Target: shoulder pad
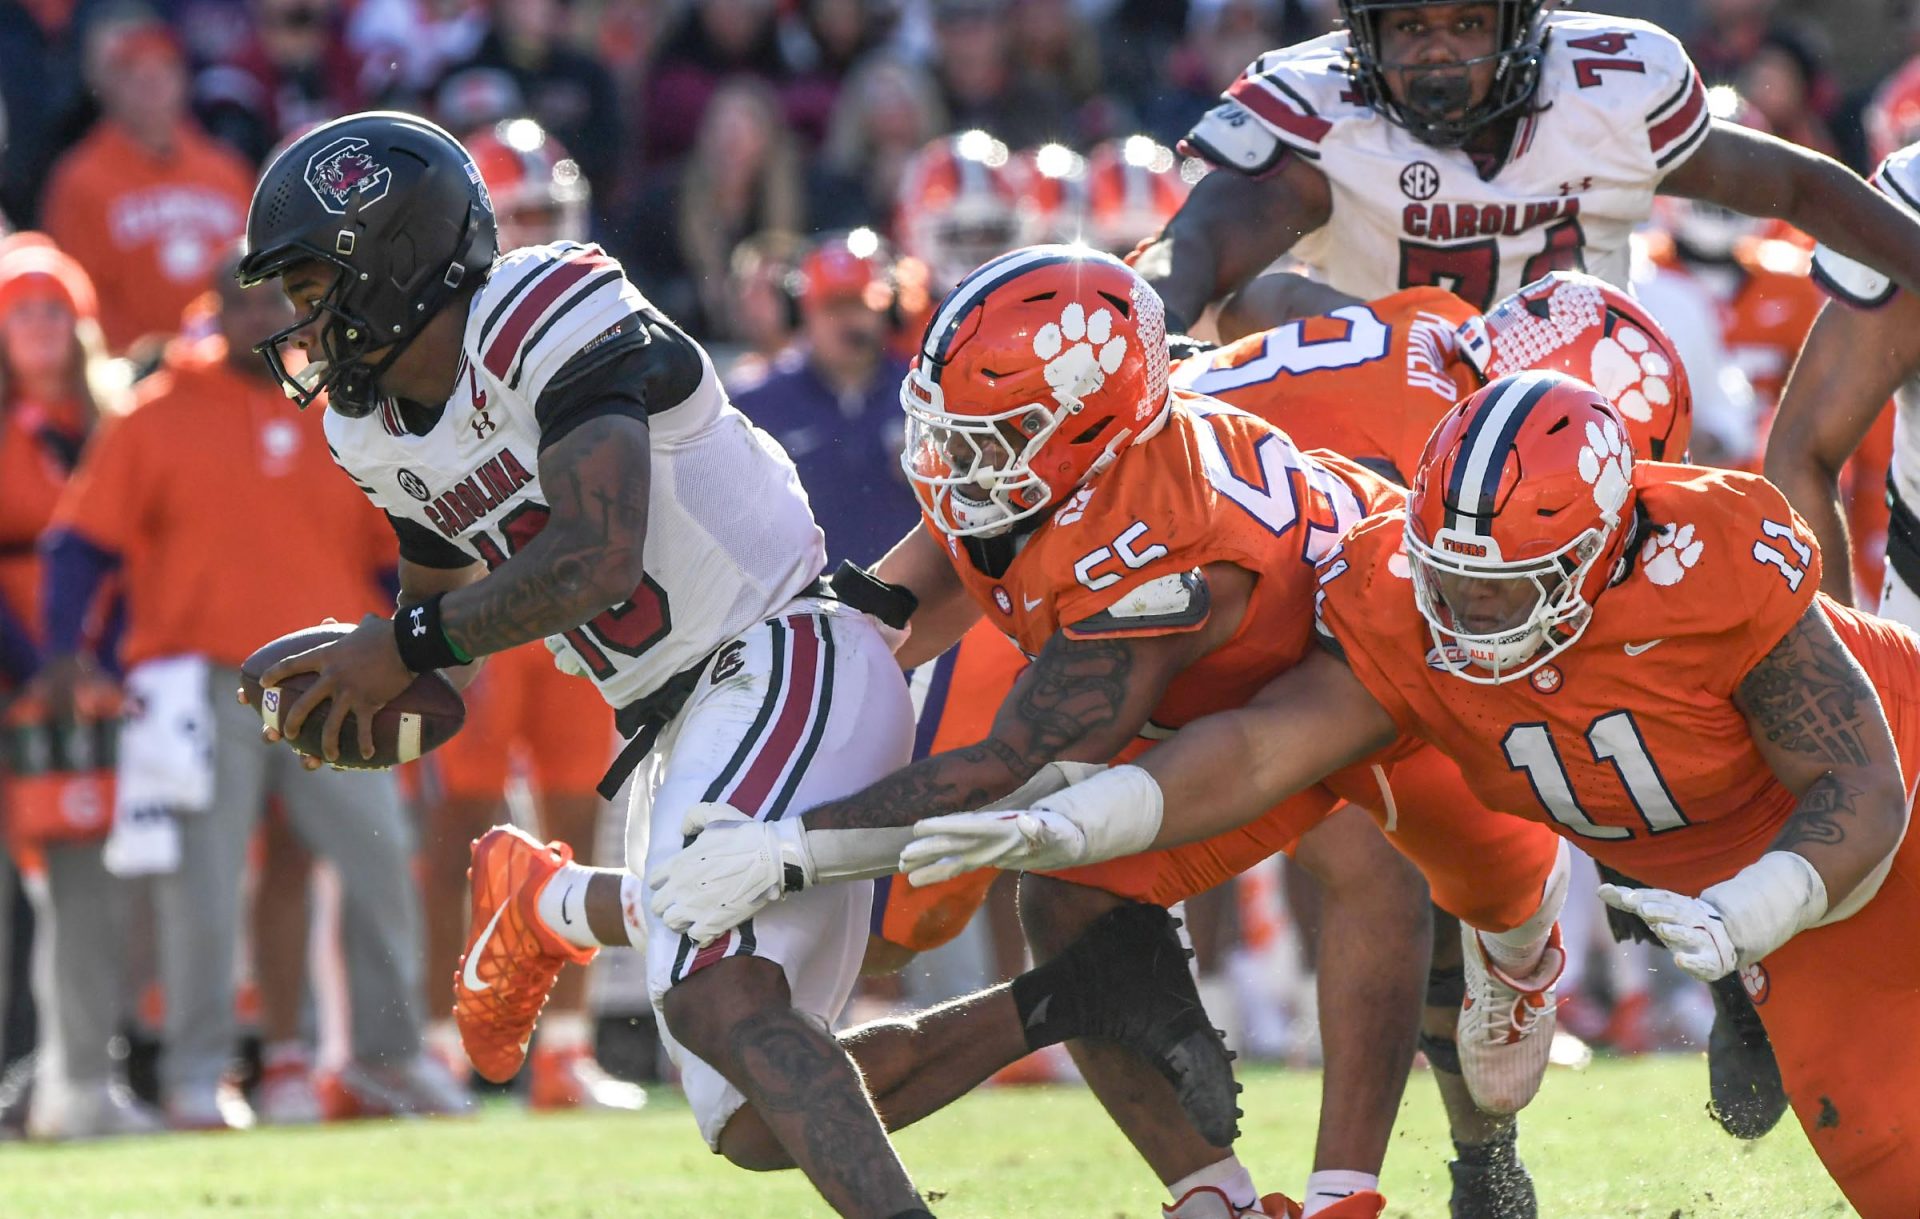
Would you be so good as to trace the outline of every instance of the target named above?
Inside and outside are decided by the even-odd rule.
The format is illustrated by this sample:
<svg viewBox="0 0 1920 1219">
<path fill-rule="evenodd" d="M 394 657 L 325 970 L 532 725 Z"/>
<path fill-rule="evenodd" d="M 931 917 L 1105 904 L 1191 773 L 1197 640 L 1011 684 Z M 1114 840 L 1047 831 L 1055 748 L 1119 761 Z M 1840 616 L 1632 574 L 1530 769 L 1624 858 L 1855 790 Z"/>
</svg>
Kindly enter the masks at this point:
<svg viewBox="0 0 1920 1219">
<path fill-rule="evenodd" d="M 1898 286 L 1886 275 L 1822 244 L 1817 246 L 1812 257 L 1812 277 L 1826 292 L 1856 307 L 1875 308 L 1892 300 Z M 1896 151 L 1883 160 L 1870 179 L 1872 184 L 1905 210 L 1920 217 L 1920 142 Z"/>
<path fill-rule="evenodd" d="M 1221 103 L 1205 114 L 1183 141 L 1190 150 L 1223 167 L 1258 176 L 1274 168 L 1288 149 L 1313 160 L 1319 156 L 1319 147 L 1337 119 L 1355 113 L 1368 113 L 1352 92 L 1346 69 L 1347 35 L 1338 33 L 1261 55 L 1226 92 Z"/>
<path fill-rule="evenodd" d="M 1652 23 L 1621 17 L 1561 12 L 1548 17 L 1550 35 L 1545 56 L 1545 73 L 1550 83 L 1548 102 L 1565 97 L 1587 98 L 1611 111 L 1641 116 L 1652 166 L 1661 173 L 1671 171 L 1696 149 L 1711 125 L 1704 86 L 1683 46 L 1671 33 Z"/>
<path fill-rule="evenodd" d="M 466 338 L 470 358 L 496 380 L 536 400 L 547 379 L 582 348 L 647 302 L 626 279 L 620 264 L 597 247 L 568 241 L 516 250 L 496 263 L 470 314 Z"/>
</svg>

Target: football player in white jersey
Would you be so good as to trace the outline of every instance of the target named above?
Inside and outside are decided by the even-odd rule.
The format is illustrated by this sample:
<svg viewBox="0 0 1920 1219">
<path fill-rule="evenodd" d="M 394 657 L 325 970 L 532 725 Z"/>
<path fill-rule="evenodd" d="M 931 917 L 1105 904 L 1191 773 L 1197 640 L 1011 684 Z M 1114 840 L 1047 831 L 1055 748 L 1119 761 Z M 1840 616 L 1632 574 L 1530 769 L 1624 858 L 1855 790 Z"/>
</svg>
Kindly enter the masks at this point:
<svg viewBox="0 0 1920 1219">
<path fill-rule="evenodd" d="M 277 280 L 301 318 L 259 348 L 302 407 L 328 394 L 327 434 L 337 460 L 390 519 L 400 541 L 401 610 L 264 674 L 268 686 L 305 671 L 318 677 L 284 715 L 288 737 L 326 701 L 325 756 L 371 755 L 370 716 L 425 670 L 462 671 L 495 651 L 553 636 L 612 704 L 629 743 L 601 792 L 648 759 L 629 820 L 628 859 L 656 866 L 684 848 L 688 809 L 713 800 L 764 820 L 857 790 L 908 761 L 913 727 L 904 677 L 874 621 L 820 583 L 825 546 L 787 454 L 728 403 L 706 352 L 650 305 L 599 248 L 565 241 L 497 255 L 493 208 L 469 152 L 443 130 L 408 114 L 368 112 L 325 124 L 292 143 L 265 171 L 250 208 L 242 284 Z M 474 843 L 470 940 L 455 982 L 455 1018 L 475 1069 L 494 1081 L 513 1077 L 560 968 L 612 945 L 645 947 L 651 995 L 693 1113 L 711 1148 L 750 1168 L 799 1166 L 837 1213 L 862 1219 L 932 1219 L 882 1130 L 922 1116 L 1037 1046 L 1016 1024 L 997 1039 L 958 1034 L 967 1002 L 837 1041 L 827 1030 L 845 1005 L 866 945 L 871 886 L 834 884 L 699 947 L 649 916 L 635 873 L 575 865 L 567 848 L 499 826 Z M 1128 1038 L 1138 1028 L 1106 1013 L 1144 990 L 1199 1009 L 1179 953 L 1112 934 L 1091 937 L 1014 985 L 1059 1011 L 1085 1012 L 1057 1035 Z M 905 1036 L 932 1047 L 955 1067 L 940 1093 L 889 1094 L 869 1064 Z M 1231 1074 L 1221 1050 L 1216 1087 L 1231 1111 Z M 1012 1007 L 1003 986 L 973 1000 Z"/>
<path fill-rule="evenodd" d="M 1166 300 L 1170 326 L 1193 324 L 1208 303 L 1228 294 L 1289 250 L 1346 293 L 1370 299 L 1413 285 L 1442 285 L 1481 309 L 1552 269 L 1580 268 L 1625 287 L 1630 229 L 1647 217 L 1655 192 L 1699 198 L 1746 214 L 1779 216 L 1846 253 L 1920 287 L 1920 224 L 1900 213 L 1843 166 L 1819 154 L 1710 118 L 1701 80 L 1677 40 L 1656 26 L 1623 18 L 1547 10 L 1546 0 L 1340 0 L 1347 29 L 1262 55 L 1193 128 L 1185 145 L 1229 172 L 1209 174 L 1136 265 Z"/>
<path fill-rule="evenodd" d="M 1824 304 L 1785 386 L 1765 454 L 1764 473 L 1785 493 L 1819 538 L 1823 559 L 1822 589 L 1844 605 L 1854 603 L 1854 582 L 1846 514 L 1840 491 L 1841 469 L 1868 434 L 1890 395 L 1896 403 L 1893 457 L 1886 490 L 1890 512 L 1884 581 L 1878 614 L 1920 629 L 1920 452 L 1920 297 L 1824 244 L 1814 254 L 1813 275 L 1836 299 Z M 1920 216 L 1920 142 L 1891 153 L 1877 168 L 1872 182 L 1906 210 Z"/>
</svg>

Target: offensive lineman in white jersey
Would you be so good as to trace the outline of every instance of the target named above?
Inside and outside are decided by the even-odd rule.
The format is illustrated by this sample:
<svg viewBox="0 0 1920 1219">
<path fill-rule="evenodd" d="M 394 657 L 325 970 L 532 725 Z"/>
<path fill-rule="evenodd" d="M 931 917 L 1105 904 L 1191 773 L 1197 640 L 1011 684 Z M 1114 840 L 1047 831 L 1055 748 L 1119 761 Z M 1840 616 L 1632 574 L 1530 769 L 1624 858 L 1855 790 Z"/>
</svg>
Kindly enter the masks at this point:
<svg viewBox="0 0 1920 1219">
<path fill-rule="evenodd" d="M 1846 514 L 1840 498 L 1840 471 L 1868 434 L 1890 395 L 1896 404 L 1893 456 L 1886 489 L 1890 510 L 1885 577 L 1877 614 L 1920 629 L 1920 448 L 1920 297 L 1824 244 L 1815 250 L 1812 273 L 1835 299 L 1823 306 L 1786 384 L 1765 455 L 1764 473 L 1784 492 L 1818 537 L 1823 557 L 1822 590 L 1844 604 L 1853 604 L 1854 586 Z M 1903 209 L 1920 216 L 1920 146 L 1917 142 L 1888 155 L 1871 180 Z"/>
<path fill-rule="evenodd" d="M 902 673 L 870 617 L 838 596 L 890 614 L 883 585 L 823 585 L 824 542 L 787 454 L 729 404 L 705 352 L 651 306 L 597 247 L 561 242 L 497 255 L 493 208 L 468 151 L 444 131 L 411 115 L 373 111 L 324 124 L 292 144 L 265 170 L 250 209 L 242 284 L 278 280 L 301 318 L 258 348 L 301 407 L 328 394 L 327 433 L 337 460 L 390 519 L 400 541 L 401 610 L 266 673 L 268 685 L 305 671 L 318 680 L 284 717 L 287 736 L 326 699 L 326 757 L 354 747 L 371 756 L 370 715 L 430 668 L 461 680 L 484 655 L 555 636 L 612 703 L 629 744 L 601 789 L 606 796 L 659 743 L 629 819 L 629 860 L 654 866 L 683 849 L 687 809 L 716 799 L 764 820 L 860 789 L 909 760 L 913 720 Z M 958 1019 L 972 1009 L 1040 1002 L 1073 1016 L 1050 1037 L 1106 1036 L 1141 1047 L 1157 1033 L 1209 1045 L 1181 954 L 1115 931 L 1087 935 L 1063 960 L 921 1018 L 830 1035 L 857 974 L 867 939 L 871 886 L 833 884 L 701 948 L 649 916 L 636 874 L 575 865 L 567 848 L 497 826 L 474 844 L 472 935 L 455 984 L 455 1018 L 477 1071 L 502 1082 L 520 1069 L 536 1019 L 561 968 L 606 946 L 645 946 L 651 995 L 692 1111 L 711 1148 L 750 1168 L 800 1167 L 838 1213 L 858 1219 L 931 1219 L 882 1129 L 917 1119 L 1041 1044 L 1018 1028 L 981 1038 Z M 909 1041 L 952 1067 L 936 1088 L 889 1078 L 888 1057 Z M 1232 1078 L 1223 1050 L 1211 1065 L 1212 1104 L 1231 1110 Z M 339 739 L 351 713 L 360 739 Z"/>
<path fill-rule="evenodd" d="M 1194 323 L 1208 303 L 1228 294 L 1290 250 L 1342 291 L 1367 300 L 1419 284 L 1445 286 L 1481 310 L 1552 269 L 1579 268 L 1626 287 L 1629 232 L 1647 216 L 1655 192 L 1699 198 L 1746 214 L 1780 216 L 1839 250 L 1920 286 L 1920 226 L 1881 199 L 1850 171 L 1827 157 L 1711 118 L 1700 79 L 1677 40 L 1653 24 L 1597 15 L 1545 12 L 1547 0 L 1340 0 L 1346 30 L 1262 55 L 1193 128 L 1186 145 L 1228 172 L 1207 175 L 1136 265 L 1165 298 L 1170 328 Z"/>
</svg>

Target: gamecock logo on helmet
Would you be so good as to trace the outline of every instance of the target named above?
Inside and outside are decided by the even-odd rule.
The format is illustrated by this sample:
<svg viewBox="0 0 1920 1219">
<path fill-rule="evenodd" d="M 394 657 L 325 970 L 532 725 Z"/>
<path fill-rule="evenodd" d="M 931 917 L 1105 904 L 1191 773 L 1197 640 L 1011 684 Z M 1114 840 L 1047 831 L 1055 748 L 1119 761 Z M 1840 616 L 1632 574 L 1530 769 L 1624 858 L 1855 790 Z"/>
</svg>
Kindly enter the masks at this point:
<svg viewBox="0 0 1920 1219">
<path fill-rule="evenodd" d="M 327 144 L 309 158 L 304 179 L 324 208 L 331 214 L 343 216 L 356 193 L 361 207 L 366 207 L 385 197 L 391 184 L 391 171 L 366 152 L 368 141 L 357 137 L 343 137 Z"/>
</svg>

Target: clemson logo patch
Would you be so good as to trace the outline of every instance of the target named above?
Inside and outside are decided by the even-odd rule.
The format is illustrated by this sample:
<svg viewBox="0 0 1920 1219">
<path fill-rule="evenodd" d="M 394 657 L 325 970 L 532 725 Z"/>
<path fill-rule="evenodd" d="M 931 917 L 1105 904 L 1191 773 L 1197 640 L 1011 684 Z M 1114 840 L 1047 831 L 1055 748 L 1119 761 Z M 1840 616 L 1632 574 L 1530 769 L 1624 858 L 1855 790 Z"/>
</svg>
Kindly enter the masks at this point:
<svg viewBox="0 0 1920 1219">
<path fill-rule="evenodd" d="M 1553 664 L 1546 664 L 1533 671 L 1529 678 L 1530 683 L 1535 690 L 1542 694 L 1554 694 L 1564 685 L 1564 674 Z"/>
<path fill-rule="evenodd" d="M 1694 527 L 1691 523 L 1679 526 L 1668 524 L 1657 527 L 1642 548 L 1639 558 L 1647 577 L 1656 585 L 1667 587 L 1677 584 L 1698 562 L 1704 550 L 1704 542 L 1696 539 Z"/>
</svg>

